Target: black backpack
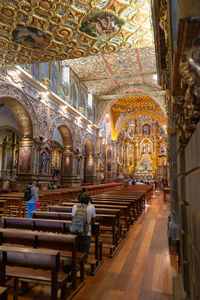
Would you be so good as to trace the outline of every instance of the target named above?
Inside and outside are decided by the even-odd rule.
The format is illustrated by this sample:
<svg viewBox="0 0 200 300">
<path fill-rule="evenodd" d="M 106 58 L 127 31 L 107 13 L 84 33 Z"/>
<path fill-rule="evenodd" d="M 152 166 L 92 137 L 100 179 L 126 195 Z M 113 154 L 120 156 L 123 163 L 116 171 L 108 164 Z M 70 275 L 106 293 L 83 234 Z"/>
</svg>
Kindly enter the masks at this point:
<svg viewBox="0 0 200 300">
<path fill-rule="evenodd" d="M 27 187 L 24 193 L 24 201 L 28 201 L 32 198 L 31 187 Z"/>
</svg>

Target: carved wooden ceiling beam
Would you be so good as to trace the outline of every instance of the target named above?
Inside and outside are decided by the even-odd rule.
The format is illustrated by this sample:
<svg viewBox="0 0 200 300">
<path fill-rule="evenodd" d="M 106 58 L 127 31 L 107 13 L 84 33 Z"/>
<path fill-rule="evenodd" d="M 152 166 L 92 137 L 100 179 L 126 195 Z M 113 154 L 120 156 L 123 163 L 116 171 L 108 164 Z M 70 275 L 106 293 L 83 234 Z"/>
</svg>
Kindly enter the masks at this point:
<svg viewBox="0 0 200 300">
<path fill-rule="evenodd" d="M 111 75 L 94 77 L 81 78 L 78 80 L 83 81 L 94 81 L 98 80 L 113 79 L 121 79 L 134 77 L 147 76 L 155 74 L 157 74 L 157 71 L 155 70 L 151 71 L 144 72 L 130 73 L 124 73 Z"/>
<path fill-rule="evenodd" d="M 159 95 L 160 97 L 160 95 L 164 96 L 166 93 L 166 91 L 161 90 L 161 91 L 145 92 L 138 93 L 132 94 L 124 94 L 126 95 L 118 94 L 106 95 L 96 96 L 95 99 L 99 100 L 103 100 L 107 99 L 106 100 L 110 99 L 111 100 L 119 98 L 124 98 L 135 97 L 148 96 L 155 95 L 153 96 Z"/>
</svg>

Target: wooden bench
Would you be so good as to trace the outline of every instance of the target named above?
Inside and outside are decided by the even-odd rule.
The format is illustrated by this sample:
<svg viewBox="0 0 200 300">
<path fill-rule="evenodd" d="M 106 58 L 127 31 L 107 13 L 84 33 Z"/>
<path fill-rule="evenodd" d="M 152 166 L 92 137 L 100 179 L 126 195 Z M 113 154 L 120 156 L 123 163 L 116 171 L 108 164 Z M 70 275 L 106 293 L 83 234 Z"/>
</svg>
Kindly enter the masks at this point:
<svg viewBox="0 0 200 300">
<path fill-rule="evenodd" d="M 6 213 L 6 200 L 0 200 L 0 217 L 5 215 Z"/>
<path fill-rule="evenodd" d="M 124 200 L 117 196 L 115 197 L 97 197 L 91 201 L 106 201 L 112 203 L 114 202 L 120 204 L 118 205 L 123 205 L 124 201 L 126 203 L 128 202 L 131 208 L 130 209 L 130 210 L 133 220 L 136 220 L 138 217 L 140 213 L 140 206 L 138 202 L 138 198 L 128 199 Z"/>
<path fill-rule="evenodd" d="M 22 245 L 28 247 L 38 248 L 42 248 L 54 250 L 59 250 L 62 259 L 66 259 L 68 257 L 72 257 L 72 288 L 75 290 L 77 287 L 77 261 L 80 266 L 80 278 L 81 286 L 84 281 L 84 258 L 85 254 L 77 252 L 77 238 L 75 235 L 63 234 L 59 234 L 51 233 L 26 230 L 11 229 L 5 228 L 0 228 L 0 244 L 7 244 Z"/>
<path fill-rule="evenodd" d="M 66 233 L 70 234 L 69 226 L 70 228 L 71 221 L 59 220 L 37 219 L 20 218 L 8 217 L 3 217 L 2 220 L 2 228 L 6 228 L 25 229 L 34 231 L 34 230 L 46 232 Z M 91 260 L 90 258 L 88 261 L 88 265 L 89 263 L 91 268 L 90 275 L 94 275 L 99 267 L 103 261 L 102 254 L 102 243 L 99 239 L 100 231 L 99 227 L 100 227 L 99 223 L 95 222 L 92 226 L 92 238 L 94 239 L 95 259 Z"/>
<path fill-rule="evenodd" d="M 111 258 L 114 255 L 118 248 L 118 244 L 119 228 L 117 228 L 117 219 L 116 215 L 97 214 L 96 217 L 96 221 L 101 224 L 99 225 L 108 226 L 103 230 L 107 230 L 106 229 L 111 232 L 112 241 L 111 245 L 110 243 L 103 243 L 103 248 L 109 248 L 110 250 L 110 254 Z M 36 211 L 37 212 L 32 212 L 32 217 L 38 219 L 36 218 L 43 219 L 48 219 L 67 220 L 71 220 L 72 218 L 71 213 L 56 212 Z"/>
<path fill-rule="evenodd" d="M 33 281 L 37 283 L 47 285 L 51 284 L 51 300 L 57 300 L 57 291 L 61 288 L 61 298 L 62 300 L 66 299 L 66 291 L 67 275 L 59 270 L 60 268 L 60 255 L 59 251 L 48 250 L 48 252 L 41 249 L 33 249 L 16 247 L 4 246 L 0 246 L 0 285 L 4 286 L 6 282 L 6 277 L 10 278 L 14 278 L 14 285 L 15 289 L 14 293 L 17 292 L 18 282 L 19 279 L 23 281 Z M 17 294 L 15 294 L 14 299 L 16 300 L 18 299 Z"/>
<path fill-rule="evenodd" d="M 119 228 L 120 222 L 120 210 L 118 209 L 102 208 L 95 208 L 96 215 L 97 214 L 102 214 L 115 215 L 117 219 L 117 225 Z M 48 211 L 55 212 L 72 212 L 72 206 L 74 205 L 72 202 L 72 205 L 67 206 L 49 206 L 47 207 Z"/>
<path fill-rule="evenodd" d="M 116 194 L 117 195 L 99 195 L 91 198 L 95 200 L 112 201 L 117 201 L 123 203 L 124 201 L 127 202 L 127 201 L 131 202 L 133 206 L 133 211 L 135 219 L 136 218 L 139 216 L 142 211 L 144 207 L 145 200 L 144 199 L 144 194 L 140 195 L 123 196 L 119 194 L 120 195 Z"/>
<path fill-rule="evenodd" d="M 128 202 L 127 205 L 119 205 L 107 202 L 107 204 L 105 203 L 100 202 L 102 201 L 97 201 L 97 204 L 95 200 L 94 199 L 93 204 L 95 207 L 96 212 L 98 213 L 100 211 L 97 209 L 111 209 L 111 212 L 113 209 L 113 213 L 115 210 L 119 210 L 120 212 L 120 219 L 124 219 L 125 222 L 124 222 L 126 230 L 128 231 L 129 230 L 130 212 L 130 205 Z M 79 203 L 77 200 L 73 202 L 64 202 L 63 201 L 62 206 L 71 207 L 71 210 L 74 204 L 78 204 Z"/>
<path fill-rule="evenodd" d="M 0 300 L 7 300 L 8 299 L 7 294 L 7 288 L 5 287 L 0 286 Z"/>
<path fill-rule="evenodd" d="M 5 196 L 0 195 L 0 200 L 6 201 L 5 208 L 5 214 L 3 215 L 11 216 L 15 216 L 19 217 L 23 216 L 24 218 L 26 211 L 26 201 L 24 201 L 22 197 L 18 197 L 13 195 L 14 196 L 10 196 L 10 194 L 9 194 Z"/>
</svg>

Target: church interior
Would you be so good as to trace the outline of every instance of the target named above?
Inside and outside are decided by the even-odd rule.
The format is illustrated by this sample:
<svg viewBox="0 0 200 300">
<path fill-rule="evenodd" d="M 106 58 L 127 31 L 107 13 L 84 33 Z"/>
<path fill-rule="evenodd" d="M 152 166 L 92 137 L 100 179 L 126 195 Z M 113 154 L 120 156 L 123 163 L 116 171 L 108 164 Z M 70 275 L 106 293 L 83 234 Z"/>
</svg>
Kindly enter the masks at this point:
<svg viewBox="0 0 200 300">
<path fill-rule="evenodd" d="M 200 4 L 198 0 L 40 0 L 0 0 L 0 213 L 1 219 L 0 238 L 0 299 L 74 299 L 80 300 L 99 299 L 164 300 L 200 300 L 199 280 L 200 268 L 200 58 Z M 83 187 L 87 187 L 95 207 L 97 224 L 93 224 L 91 248 L 95 254 L 95 261 L 90 259 L 91 271 L 84 273 L 84 258 L 72 246 L 72 285 L 68 288 L 62 273 L 56 276 L 52 258 L 58 248 L 51 247 L 50 239 L 55 236 L 54 244 L 77 243 L 76 236 L 69 237 L 66 231 L 57 231 L 56 226 L 66 229 L 71 219 L 72 202 L 76 200 Z M 30 277 L 16 276 L 15 268 L 7 275 L 7 264 L 21 268 L 26 259 L 30 268 L 49 267 L 51 255 L 51 273 L 50 287 L 28 290 L 28 294 L 18 293 L 18 284 L 21 280 L 21 290 L 27 290 Z M 24 189 L 33 181 L 39 197 L 40 206 L 29 221 L 26 217 L 26 204 L 24 200 Z M 21 256 L 26 246 L 30 248 L 33 237 L 35 246 L 40 239 L 47 249 L 30 251 L 31 259 Z M 22 252 L 11 247 L 12 239 L 15 245 L 22 241 L 23 248 Z M 29 233 L 27 229 L 38 230 L 38 235 Z M 76 264 L 80 266 L 80 276 L 76 274 Z M 60 212 L 56 222 L 52 216 Z M 56 190 L 48 190 L 52 183 Z M 51 211 L 51 225 L 47 221 Z M 14 284 L 6 283 L 12 277 Z M 57 236 L 65 235 L 62 242 Z M 45 226 L 49 226 L 44 238 Z M 44 262 L 44 253 L 49 256 Z M 42 222 L 36 226 L 37 218 Z M 61 250 L 56 259 L 63 254 Z M 18 255 L 16 263 L 13 257 Z M 47 219 L 44 226 L 42 219 Z"/>
</svg>

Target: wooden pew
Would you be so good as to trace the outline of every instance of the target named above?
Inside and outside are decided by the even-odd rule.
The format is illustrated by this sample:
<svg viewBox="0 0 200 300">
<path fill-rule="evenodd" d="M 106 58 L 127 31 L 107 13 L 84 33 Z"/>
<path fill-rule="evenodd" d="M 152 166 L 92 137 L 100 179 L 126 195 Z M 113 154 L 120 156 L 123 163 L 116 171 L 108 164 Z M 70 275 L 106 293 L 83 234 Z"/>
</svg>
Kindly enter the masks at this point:
<svg viewBox="0 0 200 300">
<path fill-rule="evenodd" d="M 5 215 L 6 213 L 6 200 L 0 200 L 0 217 Z"/>
<path fill-rule="evenodd" d="M 118 209 L 102 208 L 95 208 L 96 214 L 102 214 L 115 215 L 117 218 L 117 225 L 119 228 L 120 224 L 120 210 Z M 72 206 L 75 204 L 73 204 L 69 206 L 49 206 L 47 207 L 48 211 L 53 212 L 72 212 Z"/>
<path fill-rule="evenodd" d="M 122 237 L 122 232 L 120 222 L 120 211 L 119 209 L 101 208 L 95 208 L 96 214 L 111 215 L 117 216 L 116 217 L 116 225 L 119 231 L 113 237 L 113 228 L 108 229 L 109 228 L 106 228 L 107 230 L 106 231 L 111 231 L 113 243 L 116 246 L 114 247 L 118 247 L 119 242 Z M 48 211 L 53 212 L 63 212 L 63 213 L 67 212 L 71 213 L 72 211 L 72 205 L 70 206 L 48 206 Z M 102 230 L 101 226 L 100 228 L 100 232 Z M 105 230 L 105 226 L 103 230 L 105 231 Z M 101 238 L 103 235 L 103 234 L 101 234 Z M 104 233 L 104 238 L 106 236 Z M 116 229 L 115 230 L 116 232 Z M 108 235 L 107 236 L 108 238 Z"/>
<path fill-rule="evenodd" d="M 3 217 L 2 220 L 2 227 L 5 228 L 25 229 L 27 230 L 48 232 L 65 233 L 69 234 L 70 232 L 69 228 L 71 223 L 71 221 L 59 220 L 37 219 L 20 218 L 8 217 Z M 91 268 L 90 275 L 94 275 L 102 263 L 103 262 L 102 255 L 102 244 L 99 240 L 100 229 L 98 228 L 100 227 L 99 223 L 95 222 L 92 226 L 92 237 L 94 238 L 95 260 L 88 260 L 89 265 L 90 263 Z"/>
<path fill-rule="evenodd" d="M 103 243 L 103 248 L 109 248 L 110 250 L 110 254 L 111 258 L 114 255 L 118 248 L 118 242 L 119 228 L 117 228 L 117 219 L 116 215 L 97 214 L 96 217 L 96 221 L 105 227 L 105 232 L 107 228 L 107 230 L 111 231 L 112 240 L 112 244 L 107 243 Z M 46 219 L 68 220 L 72 219 L 71 213 L 56 212 L 36 211 L 37 212 L 32 212 L 32 216 L 33 218 Z"/>
<path fill-rule="evenodd" d="M 75 235 L 65 234 L 59 234 L 43 232 L 34 231 L 3 228 L 0 228 L 0 245 L 5 244 L 9 244 L 22 245 L 27 247 L 51 249 L 52 250 L 59 250 L 62 258 L 71 257 L 72 259 L 72 288 L 75 290 L 77 287 L 77 260 L 80 265 L 80 276 L 81 286 L 84 282 L 84 258 L 85 254 L 77 252 L 77 238 Z"/>
<path fill-rule="evenodd" d="M 7 294 L 7 288 L 5 287 L 0 286 L 0 300 L 7 300 L 8 299 Z"/>
<path fill-rule="evenodd" d="M 10 216 L 24 217 L 26 212 L 26 201 L 23 200 L 23 197 L 19 197 L 12 195 L 11 197 L 9 193 L 8 195 L 3 195 L 5 196 L 0 195 L 0 200 L 6 201 L 5 207 L 6 205 L 5 211 L 5 215 Z"/>
<path fill-rule="evenodd" d="M 51 250 L 48 251 L 40 249 L 32 249 L 16 247 L 4 246 L 0 246 L 0 285 L 5 285 L 6 281 L 6 276 L 14 278 L 15 284 L 14 282 L 15 288 L 18 286 L 18 279 L 29 281 L 33 281 L 42 284 L 46 285 L 50 283 L 51 287 L 51 300 L 57 300 L 57 291 L 61 288 L 61 298 L 62 300 L 66 299 L 66 291 L 67 275 L 59 271 L 60 267 L 60 255 L 59 251 L 55 251 Z M 17 295 L 15 295 L 15 300 L 17 300 Z"/>
<path fill-rule="evenodd" d="M 111 200 L 112 201 L 116 201 L 121 202 L 121 203 L 125 201 L 126 202 L 128 201 L 132 203 L 133 207 L 134 216 L 137 220 L 137 218 L 140 214 L 144 208 L 145 200 L 143 192 L 141 195 L 135 195 L 127 196 L 119 194 L 113 195 L 100 195 L 93 197 L 92 198 L 92 199 L 97 200 L 102 200 L 107 201 Z"/>
<path fill-rule="evenodd" d="M 100 200 L 98 204 L 94 199 L 93 204 L 97 213 L 100 212 L 98 209 L 105 209 L 103 210 L 109 209 L 114 212 L 116 211 L 114 210 L 119 210 L 120 212 L 120 219 L 123 220 L 124 218 L 124 221 L 125 227 L 127 231 L 129 230 L 130 212 L 129 206 L 130 207 L 129 203 L 126 203 L 129 205 L 115 205 L 112 203 L 109 204 L 101 203 Z M 78 204 L 79 203 L 77 200 L 73 202 L 64 202 L 63 201 L 62 206 L 70 207 L 72 211 L 72 208 L 74 204 Z M 50 209 L 49 211 L 51 211 Z M 103 211 L 102 213 L 104 213 Z M 108 213 L 110 213 L 109 211 Z"/>
<path fill-rule="evenodd" d="M 138 197 L 134 198 L 124 199 L 126 200 L 119 198 L 121 197 L 115 196 L 117 197 L 96 197 L 91 201 L 106 201 L 111 203 L 115 202 L 116 203 L 120 203 L 117 205 L 123 205 L 121 204 L 126 203 L 128 202 L 131 207 L 130 211 L 132 212 L 132 216 L 134 220 L 136 220 L 141 212 L 141 206 L 140 204 L 141 200 L 138 200 Z"/>
</svg>

